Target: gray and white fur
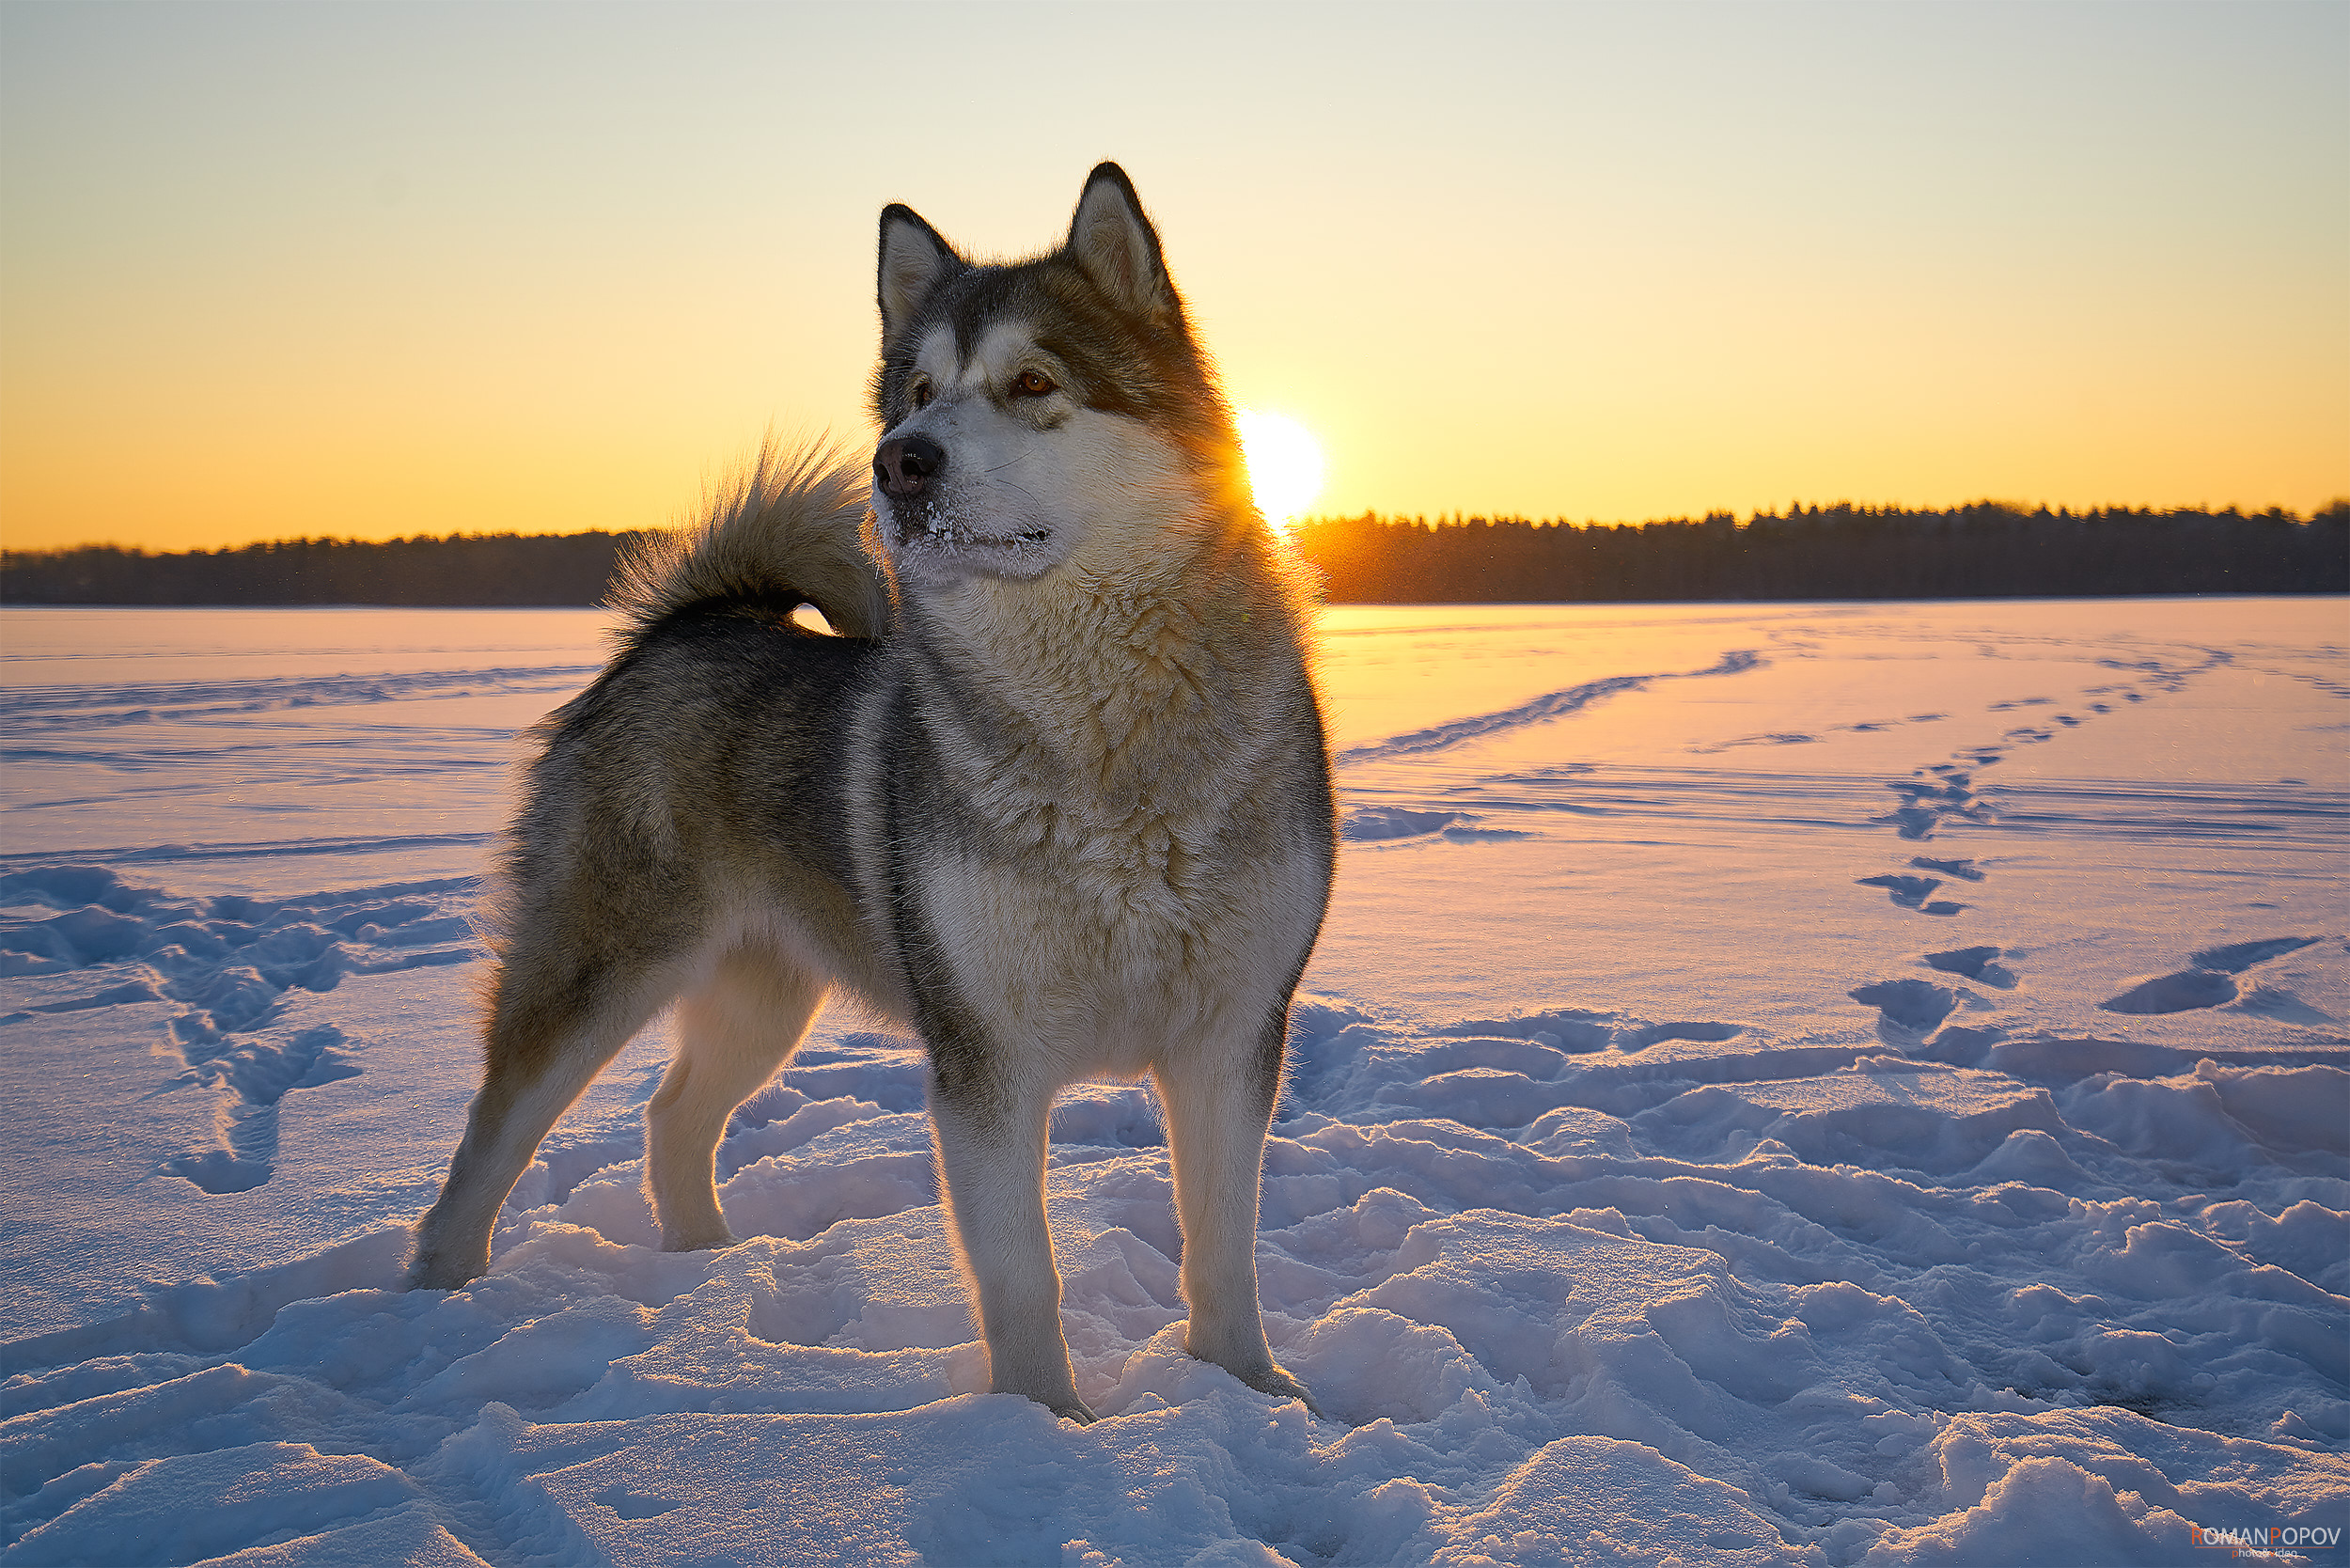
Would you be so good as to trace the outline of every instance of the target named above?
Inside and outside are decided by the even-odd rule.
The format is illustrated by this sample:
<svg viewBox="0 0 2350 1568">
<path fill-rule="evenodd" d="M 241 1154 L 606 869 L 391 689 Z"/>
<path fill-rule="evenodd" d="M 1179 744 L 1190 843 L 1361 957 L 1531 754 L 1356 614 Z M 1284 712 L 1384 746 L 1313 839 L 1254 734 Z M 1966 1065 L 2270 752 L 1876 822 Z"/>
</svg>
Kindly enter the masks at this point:
<svg viewBox="0 0 2350 1568">
<path fill-rule="evenodd" d="M 412 1283 L 456 1289 L 485 1271 L 496 1213 L 553 1123 L 636 1030 L 674 1000 L 681 1043 L 648 1112 L 647 1183 L 667 1249 L 730 1246 L 713 1184 L 714 1150 L 731 1110 L 777 1071 L 835 988 L 917 1030 L 929 1052 L 937 1152 L 956 1239 L 990 1354 L 993 1386 L 1087 1421 L 1064 1340 L 1043 1186 L 1049 1108 L 1058 1090 L 1085 1077 L 1152 1078 L 1171 1138 L 1189 1351 L 1274 1396 L 1308 1397 L 1269 1353 L 1253 1258 L 1263 1145 L 1281 1081 L 1288 1004 L 1324 918 L 1334 853 L 1325 739 L 1305 653 L 1300 578 L 1251 501 L 1233 423 L 1128 179 L 1106 163 L 1089 177 L 1064 245 L 1018 264 L 973 264 L 903 206 L 881 215 L 882 353 L 871 393 L 883 435 L 869 478 L 819 452 L 765 453 L 702 524 L 634 560 L 614 598 L 630 619 L 608 669 L 544 723 L 506 853 L 497 968 L 487 995 L 486 1073 L 441 1197 L 419 1224 Z M 802 604 L 821 609 L 836 636 L 793 622 Z"/>
</svg>

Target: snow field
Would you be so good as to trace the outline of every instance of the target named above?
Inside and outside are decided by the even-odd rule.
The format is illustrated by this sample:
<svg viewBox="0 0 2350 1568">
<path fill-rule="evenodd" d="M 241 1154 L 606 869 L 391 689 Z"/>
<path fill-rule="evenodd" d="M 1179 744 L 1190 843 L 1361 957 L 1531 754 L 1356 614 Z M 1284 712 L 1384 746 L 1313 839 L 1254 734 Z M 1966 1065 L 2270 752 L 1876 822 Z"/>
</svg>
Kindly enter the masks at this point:
<svg viewBox="0 0 2350 1568">
<path fill-rule="evenodd" d="M 2350 1524 L 2350 963 L 2342 877 L 2350 666 L 2333 604 L 2225 603 L 1335 611 L 1325 651 L 1349 842 L 1332 922 L 1294 1017 L 1292 1079 L 1266 1158 L 1259 1261 L 1271 1336 L 1325 1408 L 1319 1423 L 1184 1356 L 1167 1152 L 1145 1090 L 1082 1085 L 1057 1110 L 1049 1193 L 1080 1390 L 1105 1419 L 1083 1430 L 990 1393 L 937 1201 L 917 1047 L 836 1014 L 730 1122 L 718 1170 L 736 1248 L 662 1255 L 639 1185 L 641 1120 L 666 1043 L 649 1029 L 556 1132 L 501 1217 L 493 1273 L 466 1293 L 398 1293 L 406 1224 L 431 1196 L 473 1086 L 474 874 L 510 733 L 594 666 L 587 619 L 363 617 L 239 633 L 277 673 L 170 678 L 220 626 L 149 626 L 155 643 L 60 679 L 79 627 L 12 614 L 8 824 L 0 868 L 0 1039 L 22 1118 L 5 1214 L 15 1329 L 0 1404 L 0 1562 L 2185 1562 L 2209 1560 L 2201 1531 L 2302 1526 L 2305 1560 L 2339 1560 L 2321 1532 Z"/>
</svg>

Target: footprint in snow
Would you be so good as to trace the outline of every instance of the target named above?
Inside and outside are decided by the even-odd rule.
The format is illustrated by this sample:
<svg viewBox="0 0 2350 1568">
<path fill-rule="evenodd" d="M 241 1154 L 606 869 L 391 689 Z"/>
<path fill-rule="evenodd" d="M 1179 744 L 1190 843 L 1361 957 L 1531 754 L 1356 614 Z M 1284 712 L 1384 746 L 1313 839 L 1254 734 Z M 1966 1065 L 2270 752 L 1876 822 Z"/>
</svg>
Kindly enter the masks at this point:
<svg viewBox="0 0 2350 1568">
<path fill-rule="evenodd" d="M 2242 943 L 2201 949 L 2190 955 L 2190 962 L 2198 967 L 2235 973 L 2317 943 L 2321 939 L 2311 936 L 2288 936 Z"/>
<path fill-rule="evenodd" d="M 1974 746 L 1952 754 L 1956 760 L 1917 768 L 1910 778 L 1887 785 L 1902 797 L 1902 805 L 1891 813 L 1872 820 L 1894 824 L 1903 838 L 1917 840 L 1931 839 L 1945 820 L 1955 817 L 1981 823 L 1997 813 L 1973 794 L 1971 772 L 1996 764 L 2013 747 L 2042 744 L 2086 721 L 2073 713 L 2051 714 L 2047 725 L 2023 724 L 2005 731 L 1998 744 Z M 2058 698 L 2035 697 L 1988 704 L 1989 712 L 2057 706 Z M 2107 703 L 2091 703 L 2090 711 L 2101 713 L 2109 711 Z M 2083 696 L 2122 689 L 2108 686 L 2093 689 Z M 2135 701 L 2139 694 L 2126 694 Z"/>
<path fill-rule="evenodd" d="M 1946 917 L 1959 914 L 1966 905 L 1948 901 L 1927 902 L 1929 895 L 1942 885 L 1939 879 L 1897 873 L 1856 879 L 1856 885 L 1886 887 L 1890 902 L 1900 906 L 1916 910 L 1926 915 Z"/>
<path fill-rule="evenodd" d="M 2231 975 L 2214 970 L 2192 969 L 2147 980 L 2118 996 L 2096 1004 L 2101 1010 L 2118 1013 L 2142 1015 L 2164 1014 L 2221 1006 L 2237 998 L 2237 984 Z"/>
<path fill-rule="evenodd" d="M 633 1521 L 659 1517 L 687 1505 L 683 1501 L 652 1495 L 639 1495 L 629 1492 L 625 1486 L 615 1485 L 594 1495 L 594 1501 L 609 1509 L 620 1518 Z"/>
<path fill-rule="evenodd" d="M 1399 807 L 1359 807 L 1345 813 L 1339 837 L 1350 842 L 1386 841 L 1434 834 L 1446 827 L 1467 820 L 1466 814 L 1457 811 L 1426 811 Z"/>
<path fill-rule="evenodd" d="M 1589 1053 L 1605 1048 L 1616 1039 L 1616 1015 L 1578 1009 L 1560 1009 L 1513 1016 L 1507 1019 L 1469 1019 L 1429 1031 L 1439 1038 L 1502 1038 L 1528 1041 L 1568 1054 Z"/>
<path fill-rule="evenodd" d="M 1719 1043 L 1731 1039 L 1743 1031 L 1744 1026 L 1717 1022 L 1682 1021 L 1647 1026 L 1623 1036 L 1621 1043 L 1623 1049 L 1635 1050 L 1664 1042 L 1677 1040 L 1702 1043 Z"/>
<path fill-rule="evenodd" d="M 2165 1014 L 2217 1007 L 2235 1001 L 2241 993 L 2235 976 L 2256 965 L 2315 943 L 2316 937 L 2289 936 L 2209 948 L 2190 954 L 2190 968 L 2143 980 L 2121 994 L 2097 1004 L 2101 1010 L 2133 1015 Z M 2249 999 L 2266 1015 L 2280 1016 L 2304 1010 L 2290 995 L 2259 986 Z"/>
<path fill-rule="evenodd" d="M 1459 811 L 1420 810 L 1400 807 L 1358 807 L 1345 813 L 1339 836 L 1347 842 L 1385 842 L 1438 838 L 1456 843 L 1517 839 L 1534 836 L 1525 831 L 1480 826 L 1476 814 Z"/>
<path fill-rule="evenodd" d="M 199 1081 L 230 1090 L 236 1095 L 223 1117 L 223 1144 L 183 1152 L 165 1161 L 162 1168 L 214 1195 L 246 1191 L 268 1181 L 273 1173 L 278 1147 L 278 1102 L 291 1090 L 315 1088 L 361 1074 L 337 1048 L 346 1042 L 342 1031 L 330 1025 L 302 1029 L 286 1041 L 254 1040 L 202 1060 L 192 1074 Z"/>
<path fill-rule="evenodd" d="M 1938 1026 L 1958 1005 L 1958 993 L 1915 977 L 1872 983 L 1849 990 L 1850 998 L 1878 1009 L 1883 1023 L 1921 1037 Z"/>
<path fill-rule="evenodd" d="M 1787 745 L 1818 743 L 1820 736 L 1804 732 L 1762 732 L 1712 744 L 1689 745 L 1686 750 L 1699 755 L 1712 755 L 1737 747 L 1758 745 Z M 1943 713 L 1930 713 L 1879 720 L 1861 721 L 1827 726 L 1826 733 L 1878 733 L 1906 725 L 1937 722 L 1949 716 Z"/>
<path fill-rule="evenodd" d="M 1946 820 L 1953 818 L 1981 822 L 1993 815 L 1989 808 L 1978 801 L 1972 791 L 1973 773 L 1948 762 L 1916 769 L 1909 779 L 1888 782 L 1885 787 L 1900 796 L 1903 804 L 1891 813 L 1872 820 L 1895 825 L 1902 839 L 1916 840 L 1929 839 Z M 1985 764 L 1980 753 L 1968 753 L 1976 767 Z"/>
<path fill-rule="evenodd" d="M 2004 955 L 2004 950 L 1998 947 L 1982 946 L 1924 955 L 1924 963 L 1937 971 L 1957 974 L 1965 978 L 2003 989 L 2013 989 L 2018 982 L 2015 974 L 1995 961 Z"/>
</svg>

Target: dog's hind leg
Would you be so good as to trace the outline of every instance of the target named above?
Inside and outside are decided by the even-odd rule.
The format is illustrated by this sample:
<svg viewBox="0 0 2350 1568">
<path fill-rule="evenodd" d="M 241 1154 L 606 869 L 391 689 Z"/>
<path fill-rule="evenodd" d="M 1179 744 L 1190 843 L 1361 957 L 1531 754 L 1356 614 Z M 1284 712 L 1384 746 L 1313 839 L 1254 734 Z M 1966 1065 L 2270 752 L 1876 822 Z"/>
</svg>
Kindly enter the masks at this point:
<svg viewBox="0 0 2350 1568">
<path fill-rule="evenodd" d="M 768 948 L 737 948 L 721 958 L 710 978 L 684 996 L 679 1007 L 680 1045 L 648 1112 L 646 1184 L 660 1221 L 664 1250 L 682 1251 L 731 1246 L 734 1241 L 718 1207 L 714 1185 L 714 1152 L 730 1112 L 770 1078 L 798 1043 L 825 996 L 827 983 Z"/>
<path fill-rule="evenodd" d="M 995 1391 L 1022 1394 L 1070 1419 L 1088 1424 L 1096 1418 L 1078 1397 L 1059 1316 L 1061 1288 L 1046 1222 L 1043 1179 L 1053 1085 L 1010 1083 L 978 1073 L 955 1073 L 951 1054 L 942 1062 L 933 1046 L 932 1117 L 955 1234 L 978 1298 Z"/>
<path fill-rule="evenodd" d="M 495 1219 L 507 1196 L 554 1123 L 668 996 L 649 964 L 551 950 L 559 944 L 547 940 L 508 955 L 496 977 L 485 1043 L 485 1074 L 442 1193 L 420 1223 L 408 1281 L 412 1287 L 455 1289 L 485 1273 Z"/>
<path fill-rule="evenodd" d="M 1304 1385 L 1275 1361 L 1263 1332 L 1255 1254 L 1264 1143 L 1278 1090 L 1286 1010 L 1245 1056 L 1202 1047 L 1179 1053 L 1154 1066 L 1153 1075 L 1170 1136 L 1178 1214 L 1183 1240 L 1179 1281 L 1190 1313 L 1185 1344 L 1191 1356 L 1220 1365 L 1248 1386 L 1269 1394 L 1303 1400 L 1315 1414 L 1321 1413 Z"/>
</svg>

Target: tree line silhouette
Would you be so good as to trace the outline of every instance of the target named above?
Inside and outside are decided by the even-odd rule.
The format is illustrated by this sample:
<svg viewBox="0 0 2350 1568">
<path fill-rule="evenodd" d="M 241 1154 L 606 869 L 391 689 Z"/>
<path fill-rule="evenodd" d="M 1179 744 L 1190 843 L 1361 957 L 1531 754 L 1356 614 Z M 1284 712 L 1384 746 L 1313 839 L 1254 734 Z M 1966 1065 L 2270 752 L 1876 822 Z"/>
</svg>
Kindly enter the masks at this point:
<svg viewBox="0 0 2350 1568">
<path fill-rule="evenodd" d="M 2337 501 L 2306 521 L 2285 511 L 2023 509 L 1987 500 L 1944 510 L 1837 505 L 1757 513 L 1742 524 L 1730 513 L 1619 525 L 1580 525 L 1478 518 L 1437 524 L 1373 516 L 1311 522 L 1295 532 L 1300 550 L 1323 572 L 1329 600 L 1340 603 L 1597 602 L 2121 596 L 2191 593 L 2315 593 L 2350 591 L 2350 501 Z"/>
<path fill-rule="evenodd" d="M 0 603 L 25 604 L 196 605 L 582 606 L 602 601 L 619 552 L 637 533 L 595 531 L 563 536 L 465 535 L 373 541 L 303 538 L 219 550 L 158 553 L 106 544 L 46 551 L 0 551 Z"/>
<path fill-rule="evenodd" d="M 1301 523 L 1292 536 L 1334 603 L 1503 603 L 2111 596 L 2190 593 L 2335 593 L 2350 591 L 2350 501 L 2337 501 L 2305 520 L 2286 511 L 2024 509 L 1989 500 L 1947 510 L 1799 505 L 1738 520 L 1730 513 L 1615 525 L 1506 519 L 1327 518 Z M 221 550 L 158 553 L 112 545 L 0 553 L 0 602 L 15 604 L 540 606 L 596 604 L 634 532 L 590 532 L 565 536 L 467 535 L 374 541 L 305 538 Z"/>
</svg>

